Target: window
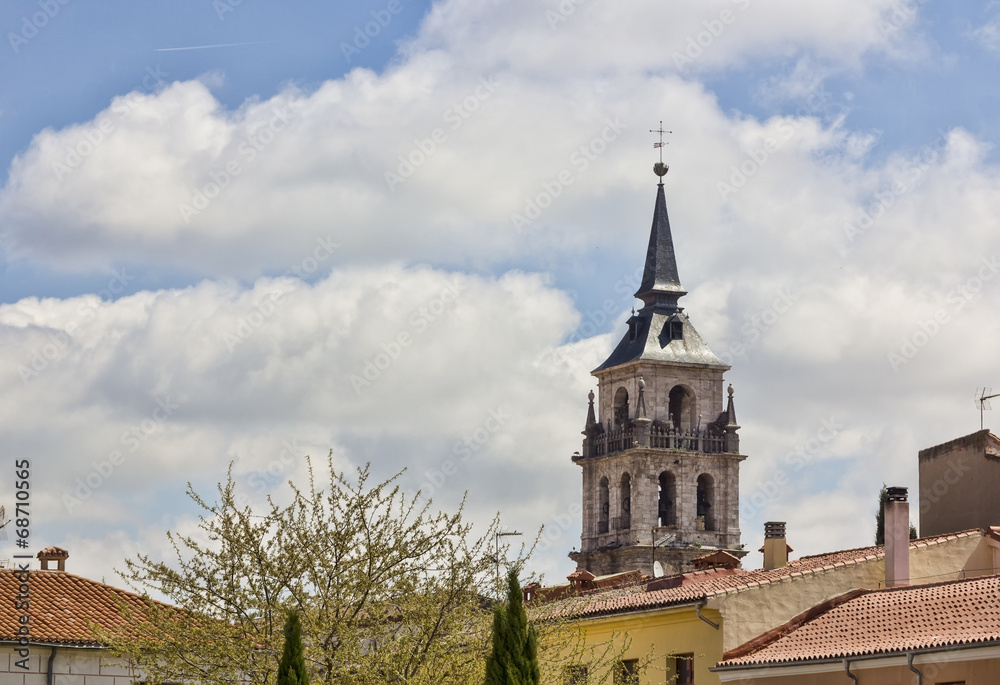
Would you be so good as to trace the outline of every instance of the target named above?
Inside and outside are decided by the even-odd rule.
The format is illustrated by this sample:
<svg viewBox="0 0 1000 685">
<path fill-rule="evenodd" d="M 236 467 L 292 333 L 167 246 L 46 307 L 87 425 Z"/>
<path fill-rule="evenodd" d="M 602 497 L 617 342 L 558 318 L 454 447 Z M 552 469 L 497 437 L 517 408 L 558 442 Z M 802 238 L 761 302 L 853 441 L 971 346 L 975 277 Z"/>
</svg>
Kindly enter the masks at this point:
<svg viewBox="0 0 1000 685">
<path fill-rule="evenodd" d="M 631 475 L 627 473 L 621 477 L 620 486 L 620 494 L 621 498 L 620 511 L 620 515 L 616 523 L 615 530 L 627 530 L 631 528 Z"/>
<path fill-rule="evenodd" d="M 619 387 L 614 396 L 613 406 L 613 410 L 615 426 L 617 428 L 629 422 L 629 398 L 628 391 L 623 387 Z"/>
<path fill-rule="evenodd" d="M 598 530 L 598 534 L 608 533 L 610 509 L 609 494 L 609 484 L 608 480 L 605 476 L 599 483 L 599 507 Z"/>
<path fill-rule="evenodd" d="M 615 670 L 614 681 L 615 685 L 630 685 L 638 683 L 638 659 L 629 659 L 619 662 Z"/>
<path fill-rule="evenodd" d="M 671 389 L 668 399 L 668 414 L 674 428 L 685 432 L 690 431 L 697 427 L 696 403 L 693 391 L 685 386 L 677 385 Z"/>
<path fill-rule="evenodd" d="M 694 681 L 694 658 L 693 654 L 677 655 L 674 659 L 674 665 L 676 676 L 675 685 L 693 685 Z"/>
<path fill-rule="evenodd" d="M 674 476 L 669 472 L 663 472 L 659 475 L 658 484 L 658 526 L 676 526 L 676 481 Z"/>
<path fill-rule="evenodd" d="M 573 665 L 563 667 L 563 677 L 562 682 L 566 685 L 583 685 L 587 683 L 588 675 L 588 668 L 585 666 Z"/>
<path fill-rule="evenodd" d="M 705 530 L 710 531 L 715 530 L 715 525 L 712 508 L 714 501 L 714 480 L 710 474 L 701 474 L 697 480 L 696 503 L 697 508 L 696 511 L 698 526 L 699 530 Z"/>
<path fill-rule="evenodd" d="M 669 334 L 670 340 L 678 340 L 683 339 L 683 326 L 682 322 L 678 320 L 670 321 L 669 328 Z"/>
</svg>

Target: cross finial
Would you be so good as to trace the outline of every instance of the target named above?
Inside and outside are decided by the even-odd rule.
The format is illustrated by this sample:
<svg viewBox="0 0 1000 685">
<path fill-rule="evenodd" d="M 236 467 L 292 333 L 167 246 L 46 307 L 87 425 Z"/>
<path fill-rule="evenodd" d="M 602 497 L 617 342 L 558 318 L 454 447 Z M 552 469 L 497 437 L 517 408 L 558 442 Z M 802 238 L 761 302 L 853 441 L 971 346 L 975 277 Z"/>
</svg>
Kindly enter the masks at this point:
<svg viewBox="0 0 1000 685">
<path fill-rule="evenodd" d="M 659 133 L 659 141 L 654 143 L 654 149 L 660 149 L 660 157 L 659 161 L 662 163 L 662 148 L 667 144 L 663 140 L 663 134 L 665 133 L 672 134 L 672 131 L 664 130 L 662 125 L 662 121 L 661 119 L 659 129 L 651 129 L 650 132 Z"/>
</svg>

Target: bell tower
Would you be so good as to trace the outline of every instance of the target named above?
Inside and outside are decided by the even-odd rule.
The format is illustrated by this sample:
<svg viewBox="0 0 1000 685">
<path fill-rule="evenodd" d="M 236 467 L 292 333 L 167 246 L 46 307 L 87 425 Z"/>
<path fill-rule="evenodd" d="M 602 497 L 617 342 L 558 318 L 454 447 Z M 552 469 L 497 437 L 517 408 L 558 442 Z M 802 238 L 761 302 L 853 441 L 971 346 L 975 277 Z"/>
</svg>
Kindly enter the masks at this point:
<svg viewBox="0 0 1000 685">
<path fill-rule="evenodd" d="M 746 457 L 740 454 L 732 385 L 725 395 L 723 375 L 730 367 L 717 358 L 697 332 L 678 302 L 686 293 L 680 284 L 662 180 L 669 168 L 661 161 L 653 166 L 659 180 L 642 282 L 634 296 L 644 304 L 628 321 L 628 331 L 606 361 L 592 372 L 598 381 L 598 394 L 590 393 L 582 452 L 572 458 L 583 470 L 583 526 L 580 550 L 569 554 L 579 567 L 599 576 L 638 569 L 651 576 L 657 564 L 667 575 L 692 570 L 691 560 L 721 549 L 738 558 L 746 554 L 739 541 L 739 465 Z"/>
</svg>

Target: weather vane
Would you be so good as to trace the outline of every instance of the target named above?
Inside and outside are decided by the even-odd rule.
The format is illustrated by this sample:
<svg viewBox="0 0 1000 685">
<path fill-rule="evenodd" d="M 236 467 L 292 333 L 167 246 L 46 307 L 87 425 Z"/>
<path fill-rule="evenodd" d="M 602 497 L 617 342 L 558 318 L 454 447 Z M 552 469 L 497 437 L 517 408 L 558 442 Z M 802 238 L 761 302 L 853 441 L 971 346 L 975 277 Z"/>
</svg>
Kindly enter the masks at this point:
<svg viewBox="0 0 1000 685">
<path fill-rule="evenodd" d="M 654 165 L 654 173 L 661 178 L 666 174 L 669 169 L 669 166 L 663 163 L 662 154 L 663 147 L 668 144 L 663 141 L 663 134 L 665 133 L 672 134 L 672 131 L 663 130 L 662 121 L 661 119 L 659 128 L 654 130 L 652 128 L 649 132 L 658 133 L 659 135 L 659 141 L 654 143 L 654 149 L 659 149 L 659 162 Z"/>
</svg>

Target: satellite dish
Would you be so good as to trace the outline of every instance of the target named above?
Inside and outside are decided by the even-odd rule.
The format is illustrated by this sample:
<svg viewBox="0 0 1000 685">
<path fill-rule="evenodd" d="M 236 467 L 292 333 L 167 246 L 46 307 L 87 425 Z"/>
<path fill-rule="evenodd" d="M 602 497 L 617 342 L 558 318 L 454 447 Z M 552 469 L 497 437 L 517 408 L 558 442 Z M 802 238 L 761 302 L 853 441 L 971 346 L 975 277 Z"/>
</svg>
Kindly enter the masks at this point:
<svg viewBox="0 0 1000 685">
<path fill-rule="evenodd" d="M 659 578 L 664 576 L 664 571 L 661 562 L 655 560 L 653 567 L 653 574 L 654 578 Z"/>
</svg>

